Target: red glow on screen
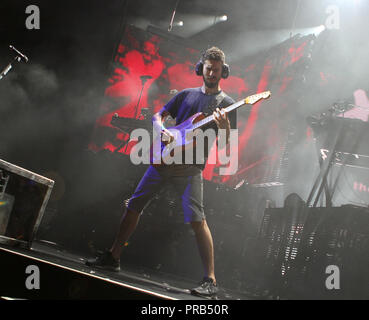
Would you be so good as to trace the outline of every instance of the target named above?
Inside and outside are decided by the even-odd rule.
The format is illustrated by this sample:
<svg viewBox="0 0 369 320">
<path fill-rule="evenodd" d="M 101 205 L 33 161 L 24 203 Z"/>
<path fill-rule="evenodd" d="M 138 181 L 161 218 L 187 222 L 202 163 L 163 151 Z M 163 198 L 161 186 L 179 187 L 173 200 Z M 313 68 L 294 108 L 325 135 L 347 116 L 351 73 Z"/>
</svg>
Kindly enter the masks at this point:
<svg viewBox="0 0 369 320">
<path fill-rule="evenodd" d="M 129 139 L 129 134 L 111 126 L 111 118 L 116 112 L 120 117 L 133 118 L 139 118 L 142 108 L 147 108 L 153 114 L 159 111 L 173 96 L 172 92 L 202 85 L 202 77 L 195 76 L 195 65 L 199 58 L 200 54 L 197 50 L 184 47 L 141 30 L 129 27 L 122 42 L 118 47 L 114 62 L 114 69 L 109 79 L 104 101 L 101 105 L 101 116 L 97 119 L 94 138 L 89 147 L 96 152 L 103 149 L 128 155 L 134 142 L 122 148 L 121 147 Z M 234 176 L 218 176 L 217 165 L 207 165 L 204 171 L 204 177 L 222 182 L 238 183 L 243 177 L 256 182 L 264 176 L 268 167 L 279 161 L 281 138 L 286 129 L 282 126 L 279 114 L 288 114 L 290 108 L 294 107 L 282 99 L 294 81 L 292 74 L 285 73 L 287 69 L 303 57 L 307 44 L 306 40 L 295 44 L 290 45 L 280 52 L 275 59 L 264 58 L 247 65 L 231 65 L 231 74 L 228 78 L 221 81 L 221 86 L 224 91 L 237 101 L 250 95 L 272 89 L 272 97 L 279 98 L 272 104 L 266 104 L 261 101 L 252 106 L 247 106 L 249 112 L 239 109 L 238 125 L 239 135 L 238 153 L 239 157 L 239 172 Z M 152 77 L 145 82 L 140 79 L 144 75 Z"/>
</svg>

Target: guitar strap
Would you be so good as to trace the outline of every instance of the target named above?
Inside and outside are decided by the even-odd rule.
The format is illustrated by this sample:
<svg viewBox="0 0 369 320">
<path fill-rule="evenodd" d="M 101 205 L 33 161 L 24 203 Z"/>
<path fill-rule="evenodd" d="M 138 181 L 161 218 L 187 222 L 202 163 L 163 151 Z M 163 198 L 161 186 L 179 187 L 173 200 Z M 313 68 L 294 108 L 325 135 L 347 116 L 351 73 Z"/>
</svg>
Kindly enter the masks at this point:
<svg viewBox="0 0 369 320">
<path fill-rule="evenodd" d="M 216 106 L 214 110 L 218 107 L 219 107 L 222 102 L 226 96 L 226 94 L 222 91 L 216 96 L 215 100 L 216 98 Z"/>
<path fill-rule="evenodd" d="M 205 115 L 210 115 L 220 106 L 224 99 L 227 95 L 222 91 L 220 93 L 219 92 L 215 98 L 215 103 L 214 103 L 207 108 L 209 111 L 206 112 Z"/>
</svg>

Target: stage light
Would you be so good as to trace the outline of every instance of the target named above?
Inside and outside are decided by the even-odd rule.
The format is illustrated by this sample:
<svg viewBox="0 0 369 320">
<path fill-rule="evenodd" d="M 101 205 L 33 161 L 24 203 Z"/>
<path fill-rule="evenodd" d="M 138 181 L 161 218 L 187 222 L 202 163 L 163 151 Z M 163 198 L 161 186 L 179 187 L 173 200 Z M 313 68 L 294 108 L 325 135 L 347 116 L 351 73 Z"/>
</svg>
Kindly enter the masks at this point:
<svg viewBox="0 0 369 320">
<path fill-rule="evenodd" d="M 303 36 L 309 35 L 310 34 L 314 34 L 315 37 L 318 37 L 322 32 L 326 30 L 326 29 L 325 25 L 321 25 L 317 26 L 308 28 L 303 28 L 295 29 L 293 33 L 290 33 L 290 37 L 292 37 L 294 35 L 299 34 Z"/>
<path fill-rule="evenodd" d="M 187 38 L 191 37 L 207 29 L 212 27 L 217 24 L 224 22 L 228 20 L 228 15 L 221 15 L 217 16 L 213 15 L 193 14 L 181 14 L 176 16 L 178 20 L 171 23 L 167 28 L 167 21 L 160 21 L 156 22 L 156 27 L 166 29 L 171 32 L 175 35 L 180 37 Z M 176 27 L 173 29 L 171 28 Z"/>
<path fill-rule="evenodd" d="M 227 21 L 228 18 L 227 15 L 224 15 L 218 18 L 220 19 L 218 20 L 223 21 Z"/>
<path fill-rule="evenodd" d="M 174 22 L 173 25 L 174 26 L 181 27 L 185 24 L 184 23 L 183 21 L 176 21 L 178 22 Z"/>
<path fill-rule="evenodd" d="M 313 32 L 315 36 L 317 36 L 325 30 L 327 28 L 323 25 L 319 25 L 321 26 L 316 27 Z"/>
<path fill-rule="evenodd" d="M 221 22 L 224 22 L 228 20 L 228 19 L 227 15 L 223 15 L 221 16 L 216 16 L 214 19 L 214 24 Z"/>
<path fill-rule="evenodd" d="M 178 21 L 174 21 L 172 26 L 175 27 L 183 27 L 184 24 L 182 20 Z"/>
</svg>

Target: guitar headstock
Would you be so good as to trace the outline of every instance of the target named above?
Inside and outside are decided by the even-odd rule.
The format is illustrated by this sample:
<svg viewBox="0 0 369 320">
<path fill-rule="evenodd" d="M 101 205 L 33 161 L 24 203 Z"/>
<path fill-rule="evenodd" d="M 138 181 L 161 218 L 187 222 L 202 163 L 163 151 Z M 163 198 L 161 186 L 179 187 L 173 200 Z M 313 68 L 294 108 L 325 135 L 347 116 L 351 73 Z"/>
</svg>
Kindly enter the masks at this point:
<svg viewBox="0 0 369 320">
<path fill-rule="evenodd" d="M 271 96 L 271 92 L 270 91 L 266 91 L 261 93 L 260 93 L 249 96 L 244 100 L 246 104 L 253 104 L 257 102 L 262 99 L 266 99 L 270 97 Z"/>
</svg>

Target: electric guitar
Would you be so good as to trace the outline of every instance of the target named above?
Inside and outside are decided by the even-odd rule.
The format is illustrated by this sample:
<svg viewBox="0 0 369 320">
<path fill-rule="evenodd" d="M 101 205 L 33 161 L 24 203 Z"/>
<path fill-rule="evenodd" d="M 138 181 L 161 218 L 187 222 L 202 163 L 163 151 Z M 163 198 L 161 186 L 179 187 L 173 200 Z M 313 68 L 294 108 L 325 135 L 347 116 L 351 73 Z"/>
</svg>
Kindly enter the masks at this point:
<svg viewBox="0 0 369 320">
<path fill-rule="evenodd" d="M 158 165 L 168 164 L 172 161 L 175 154 L 180 154 L 188 148 L 193 148 L 195 143 L 194 140 L 194 135 L 196 135 L 196 130 L 201 128 L 214 121 L 214 115 L 206 116 L 201 112 L 200 112 L 193 115 L 177 126 L 166 128 L 175 138 L 171 141 L 162 141 L 161 134 L 158 134 L 151 147 L 150 152 L 150 156 L 151 164 Z M 236 109 L 245 105 L 252 105 L 262 99 L 266 99 L 270 97 L 271 93 L 270 90 L 249 96 L 223 109 L 226 113 L 236 110 Z"/>
</svg>

